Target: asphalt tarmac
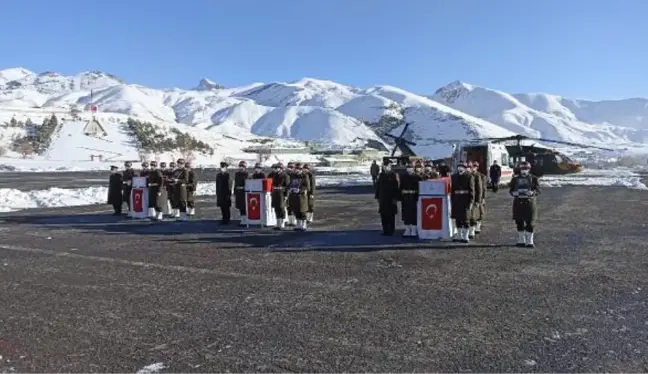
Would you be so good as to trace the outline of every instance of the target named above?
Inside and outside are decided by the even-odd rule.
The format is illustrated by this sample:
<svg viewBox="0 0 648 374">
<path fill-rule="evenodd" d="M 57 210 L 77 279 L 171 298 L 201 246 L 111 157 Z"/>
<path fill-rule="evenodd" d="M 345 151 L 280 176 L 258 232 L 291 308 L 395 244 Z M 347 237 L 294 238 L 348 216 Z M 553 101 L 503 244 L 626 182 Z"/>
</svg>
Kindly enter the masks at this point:
<svg viewBox="0 0 648 374">
<path fill-rule="evenodd" d="M 440 243 L 379 236 L 377 209 L 369 188 L 321 188 L 312 231 L 306 233 L 217 225 L 217 209 L 209 198 L 199 202 L 195 221 L 154 223 L 126 221 L 111 217 L 105 206 L 36 210 L 0 215 L 0 356 L 0 372 L 135 372 L 152 363 L 164 363 L 163 372 L 577 372 L 648 372 L 648 241 L 645 192 L 620 188 L 546 188 L 541 197 L 535 249 L 516 248 L 509 196 L 505 192 L 489 196 L 484 232 L 471 244 Z"/>
</svg>

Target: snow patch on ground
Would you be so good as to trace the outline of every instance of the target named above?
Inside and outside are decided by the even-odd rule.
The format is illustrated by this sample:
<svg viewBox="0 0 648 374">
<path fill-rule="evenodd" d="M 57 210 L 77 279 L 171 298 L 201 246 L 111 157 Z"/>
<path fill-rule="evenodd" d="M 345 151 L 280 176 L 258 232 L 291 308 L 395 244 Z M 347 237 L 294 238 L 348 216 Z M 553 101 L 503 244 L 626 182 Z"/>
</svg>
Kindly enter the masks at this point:
<svg viewBox="0 0 648 374">
<path fill-rule="evenodd" d="M 617 169 L 587 169 L 580 173 L 576 174 L 560 176 L 551 175 L 542 177 L 540 181 L 541 186 L 548 187 L 577 186 L 619 187 L 643 190 L 648 190 L 648 187 L 641 181 L 642 177 L 638 174 L 628 169 L 622 168 Z"/>
<path fill-rule="evenodd" d="M 162 363 L 160 361 L 159 363 L 155 363 L 150 365 L 148 365 L 137 371 L 137 374 L 151 374 L 160 372 L 163 369 L 167 367 Z"/>
<path fill-rule="evenodd" d="M 9 212 L 19 210 L 37 208 L 52 208 L 76 206 L 102 204 L 106 204 L 108 191 L 108 187 L 88 187 L 84 188 L 67 189 L 59 188 L 52 188 L 45 190 L 22 191 L 4 188 L 0 190 L 0 212 Z M 368 175 L 351 175 L 343 177 L 335 176 L 317 176 L 317 187 L 334 186 L 341 186 L 366 185 L 371 184 L 371 177 Z M 197 196 L 211 196 L 215 195 L 215 182 L 208 181 L 198 185 Z"/>
</svg>

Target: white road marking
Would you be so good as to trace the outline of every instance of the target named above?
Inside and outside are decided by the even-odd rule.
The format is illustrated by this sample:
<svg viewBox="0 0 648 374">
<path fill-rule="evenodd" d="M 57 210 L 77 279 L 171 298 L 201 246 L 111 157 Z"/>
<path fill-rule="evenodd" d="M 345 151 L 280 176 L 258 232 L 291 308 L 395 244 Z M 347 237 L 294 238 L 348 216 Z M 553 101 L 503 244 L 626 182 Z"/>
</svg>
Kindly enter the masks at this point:
<svg viewBox="0 0 648 374">
<path fill-rule="evenodd" d="M 176 271 L 197 274 L 205 274 L 228 277 L 287 283 L 324 288 L 334 288 L 333 284 L 311 281 L 298 281 L 277 277 L 267 276 L 252 274 L 246 274 L 235 272 L 220 271 L 212 269 L 199 268 L 179 265 L 166 265 L 155 263 L 144 262 L 98 256 L 66 252 L 62 252 L 46 249 L 0 244 L 0 249 L 18 252 L 43 254 L 58 257 L 70 258 L 95 261 L 105 263 L 116 264 L 169 271 Z"/>
</svg>

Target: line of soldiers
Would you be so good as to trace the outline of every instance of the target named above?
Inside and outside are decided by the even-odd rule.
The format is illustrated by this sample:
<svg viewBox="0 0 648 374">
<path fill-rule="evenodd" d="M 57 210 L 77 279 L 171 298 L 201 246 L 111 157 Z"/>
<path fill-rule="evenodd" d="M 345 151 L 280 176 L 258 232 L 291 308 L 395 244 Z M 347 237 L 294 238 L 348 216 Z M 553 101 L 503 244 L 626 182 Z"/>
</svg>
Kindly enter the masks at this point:
<svg viewBox="0 0 648 374">
<path fill-rule="evenodd" d="M 384 235 L 393 236 L 395 229 L 395 216 L 397 212 L 397 202 L 401 201 L 402 218 L 405 226 L 404 237 L 417 237 L 417 207 L 420 181 L 442 177 L 431 164 L 426 164 L 423 170 L 420 162 L 407 165 L 406 173 L 401 177 L 391 169 L 391 162 L 386 159 L 376 182 L 375 198 L 378 200 L 379 210 Z M 486 214 L 487 176 L 479 171 L 479 163 L 475 161 L 458 163 L 456 173 L 451 175 L 451 223 L 457 231 L 452 241 L 467 243 L 482 231 L 482 223 Z M 513 206 L 513 219 L 516 223 L 518 238 L 516 246 L 523 247 L 534 247 L 534 223 L 537 217 L 536 202 L 535 198 L 540 192 L 538 178 L 530 173 L 531 165 L 527 162 L 522 162 L 518 167 L 520 172 L 513 177 L 509 187 L 510 194 L 514 197 Z"/>
<path fill-rule="evenodd" d="M 381 221 L 384 236 L 390 236 L 394 234 L 395 230 L 395 217 L 398 212 L 398 201 L 401 202 L 402 219 L 406 228 L 402 236 L 405 237 L 414 237 L 418 236 L 417 227 L 417 205 L 419 194 L 419 182 L 425 180 L 436 179 L 442 177 L 440 172 L 430 161 L 424 164 L 420 161 L 417 161 L 413 164 L 409 162 L 406 166 L 406 173 L 402 177 L 391 169 L 391 160 L 385 160 L 382 167 L 382 171 L 378 176 L 376 183 L 375 193 L 375 197 L 378 202 Z"/>
<path fill-rule="evenodd" d="M 147 177 L 147 184 L 149 200 L 145 205 L 149 218 L 163 221 L 165 213 L 169 216 L 181 221 L 187 221 L 189 216 L 195 215 L 195 198 L 198 180 L 197 175 L 191 166 L 190 162 L 179 158 L 176 163 L 172 162 L 167 166 L 166 162 L 161 162 L 158 167 L 157 161 L 143 162 L 139 171 L 134 170 L 130 161 L 125 162 L 123 172 L 119 171 L 117 166 L 111 166 L 111 175 L 109 181 L 108 204 L 112 205 L 116 216 L 122 215 L 122 206 L 125 201 L 129 212 L 131 211 L 130 199 L 132 188 L 133 177 Z"/>
<path fill-rule="evenodd" d="M 221 162 L 221 169 L 216 179 L 216 186 L 217 204 L 221 210 L 222 219 L 221 224 L 228 224 L 230 220 L 231 195 L 235 196 L 235 207 L 239 210 L 241 217 L 241 225 L 246 225 L 248 221 L 246 209 L 245 180 L 250 179 L 263 179 L 268 178 L 272 179 L 271 205 L 274 211 L 277 221 L 275 230 L 280 230 L 288 226 L 294 226 L 296 230 L 307 230 L 307 223 L 312 223 L 314 212 L 315 176 L 309 165 L 305 164 L 289 162 L 285 171 L 282 162 L 272 165 L 273 171 L 266 177 L 262 170 L 261 164 L 257 163 L 251 177 L 247 171 L 247 164 L 242 160 L 239 164 L 239 170 L 235 173 L 233 183 L 230 179 L 230 175 L 227 171 L 228 163 Z"/>
</svg>

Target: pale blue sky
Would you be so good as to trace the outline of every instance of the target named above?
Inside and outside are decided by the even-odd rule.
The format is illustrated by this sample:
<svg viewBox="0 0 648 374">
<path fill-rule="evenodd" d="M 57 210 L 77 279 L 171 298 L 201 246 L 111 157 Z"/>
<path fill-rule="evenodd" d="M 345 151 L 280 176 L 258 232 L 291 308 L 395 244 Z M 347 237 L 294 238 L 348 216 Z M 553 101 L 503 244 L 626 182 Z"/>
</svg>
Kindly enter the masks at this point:
<svg viewBox="0 0 648 374">
<path fill-rule="evenodd" d="M 20 66 L 39 72 L 50 70 L 71 74 L 87 70 L 101 70 L 112 73 L 130 82 L 155 87 L 193 88 L 202 76 L 228 86 L 257 82 L 296 80 L 304 76 L 329 79 L 362 87 L 389 84 L 420 93 L 432 93 L 440 86 L 454 80 L 515 92 L 548 92 L 573 97 L 598 99 L 648 96 L 648 0 L 456 0 L 452 1 L 420 0 L 240 0 L 236 1 L 214 0 L 117 0 L 109 1 L 65 0 L 2 0 L 0 7 L 0 68 Z"/>
</svg>

